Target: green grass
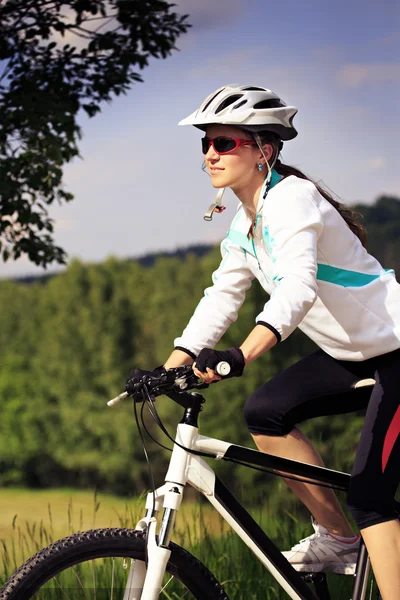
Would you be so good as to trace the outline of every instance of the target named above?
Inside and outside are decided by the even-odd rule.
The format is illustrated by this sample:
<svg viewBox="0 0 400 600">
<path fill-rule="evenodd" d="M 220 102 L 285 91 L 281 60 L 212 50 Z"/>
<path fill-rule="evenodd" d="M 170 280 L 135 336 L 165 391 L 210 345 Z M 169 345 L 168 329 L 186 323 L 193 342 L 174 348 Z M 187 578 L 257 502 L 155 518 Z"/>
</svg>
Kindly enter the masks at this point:
<svg viewBox="0 0 400 600">
<path fill-rule="evenodd" d="M 0 490 L 0 523 L 1 539 L 0 584 L 4 582 L 20 563 L 38 550 L 59 538 L 82 529 L 125 526 L 134 527 L 143 512 L 143 499 L 124 500 L 103 494 L 95 495 L 89 492 L 66 490 L 29 491 L 25 490 Z M 281 590 L 266 570 L 245 545 L 230 529 L 210 506 L 199 502 L 189 502 L 183 504 L 172 539 L 199 558 L 214 574 L 223 585 L 232 600 L 285 600 L 289 597 Z M 263 510 L 255 509 L 250 512 L 281 550 L 288 549 L 301 538 L 310 533 L 310 526 L 308 522 L 287 511 L 270 513 L 267 506 Z M 331 600 L 346 600 L 350 598 L 353 581 L 352 577 L 328 575 Z"/>
<path fill-rule="evenodd" d="M 144 498 L 132 498 L 126 499 L 106 494 L 67 489 L 33 490 L 9 488 L 0 490 L 0 584 L 21 564 L 40 549 L 61 538 L 76 532 L 93 528 L 114 527 L 126 527 L 133 528 L 144 514 Z M 202 539 L 201 527 L 219 536 L 227 529 L 211 506 L 201 506 L 199 502 L 189 501 L 183 504 L 178 516 L 174 530 L 177 537 L 198 541 Z"/>
</svg>

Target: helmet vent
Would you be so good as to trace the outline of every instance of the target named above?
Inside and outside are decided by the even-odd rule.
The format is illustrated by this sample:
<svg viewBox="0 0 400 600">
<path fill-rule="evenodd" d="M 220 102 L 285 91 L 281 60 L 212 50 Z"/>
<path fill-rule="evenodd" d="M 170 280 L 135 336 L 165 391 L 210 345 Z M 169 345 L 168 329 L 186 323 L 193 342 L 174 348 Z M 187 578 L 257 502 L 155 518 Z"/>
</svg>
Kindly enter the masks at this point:
<svg viewBox="0 0 400 600">
<path fill-rule="evenodd" d="M 215 111 L 215 115 L 216 114 L 220 112 L 224 109 L 232 104 L 241 98 L 242 98 L 243 94 L 234 94 L 225 99 L 218 107 Z"/>
<path fill-rule="evenodd" d="M 248 100 L 244 99 L 233 107 L 233 110 L 240 108 L 242 106 L 248 102 L 246 101 Z"/>
<path fill-rule="evenodd" d="M 202 111 L 203 112 L 207 109 L 214 99 L 219 95 L 222 90 L 218 90 L 218 92 L 214 95 L 211 98 L 204 107 Z"/>
<path fill-rule="evenodd" d="M 280 100 L 278 99 L 265 99 L 267 100 L 262 100 L 262 101 L 255 104 L 253 108 L 256 109 L 260 109 L 279 108 L 287 106 Z"/>
<path fill-rule="evenodd" d="M 265 88 L 258 87 L 254 86 L 250 87 L 246 87 L 245 89 L 244 87 L 242 91 L 265 91 Z"/>
</svg>

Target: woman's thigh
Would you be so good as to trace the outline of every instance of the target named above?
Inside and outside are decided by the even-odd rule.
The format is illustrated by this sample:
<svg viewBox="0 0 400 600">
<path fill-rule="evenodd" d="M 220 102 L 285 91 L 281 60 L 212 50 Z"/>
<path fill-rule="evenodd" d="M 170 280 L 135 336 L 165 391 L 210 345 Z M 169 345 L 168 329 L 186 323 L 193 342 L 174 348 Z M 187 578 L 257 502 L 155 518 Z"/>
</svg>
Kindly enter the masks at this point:
<svg viewBox="0 0 400 600">
<path fill-rule="evenodd" d="M 313 417 L 351 412 L 365 408 L 368 403 L 371 392 L 370 388 L 364 388 L 354 389 L 354 385 L 361 379 L 373 376 L 373 370 L 362 363 L 350 363 L 334 359 L 320 349 L 285 370 L 259 388 L 247 401 L 244 410 L 245 419 L 250 432 L 254 434 L 277 435 L 285 435 L 293 429 L 296 424 Z"/>
<path fill-rule="evenodd" d="M 384 521 L 393 519 L 396 515 L 393 501 L 400 479 L 400 388 L 399 384 L 400 372 L 400 351 L 376 358 L 375 385 L 368 406 L 352 472 L 348 501 L 355 519 L 361 529 Z"/>
</svg>

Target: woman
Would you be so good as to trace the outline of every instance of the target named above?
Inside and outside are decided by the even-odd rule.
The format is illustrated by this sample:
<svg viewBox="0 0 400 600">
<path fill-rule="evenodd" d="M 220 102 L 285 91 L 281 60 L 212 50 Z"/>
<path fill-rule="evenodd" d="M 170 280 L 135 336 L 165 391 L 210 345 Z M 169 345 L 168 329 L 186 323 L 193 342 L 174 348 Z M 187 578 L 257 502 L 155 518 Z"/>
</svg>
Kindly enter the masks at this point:
<svg viewBox="0 0 400 600">
<path fill-rule="evenodd" d="M 295 424 L 312 417 L 367 408 L 365 423 L 352 474 L 348 504 L 367 546 L 383 600 L 397 600 L 400 588 L 400 526 L 392 502 L 399 480 L 400 448 L 400 414 L 397 375 L 400 371 L 400 288 L 392 271 L 386 271 L 365 249 L 365 232 L 352 213 L 299 171 L 280 162 L 279 155 L 283 142 L 294 138 L 297 134 L 292 122 L 298 109 L 287 105 L 269 89 L 253 86 L 226 86 L 212 93 L 196 111 L 179 124 L 192 124 L 206 132 L 202 142 L 205 163 L 215 189 L 231 188 L 241 203 L 227 236 L 222 243 L 223 262 L 213 276 L 213 286 L 209 288 L 164 366 L 169 368 L 194 362 L 194 372 L 207 383 L 220 380 L 214 369 L 219 361 L 227 361 L 231 368 L 230 376 L 240 376 L 247 365 L 287 337 L 299 326 L 321 349 L 274 377 L 251 396 L 245 405 L 245 420 L 257 446 L 261 451 L 323 466 L 321 457 Z M 328 570 L 345 573 L 354 572 L 359 542 L 332 491 L 304 483 L 287 480 L 288 484 L 312 513 L 315 533 L 284 553 L 297 571 Z M 256 320 L 256 326 L 240 347 L 217 352 L 213 348 L 236 317 L 254 277 L 271 296 Z M 366 377 L 375 379 L 374 389 L 354 386 Z"/>
</svg>

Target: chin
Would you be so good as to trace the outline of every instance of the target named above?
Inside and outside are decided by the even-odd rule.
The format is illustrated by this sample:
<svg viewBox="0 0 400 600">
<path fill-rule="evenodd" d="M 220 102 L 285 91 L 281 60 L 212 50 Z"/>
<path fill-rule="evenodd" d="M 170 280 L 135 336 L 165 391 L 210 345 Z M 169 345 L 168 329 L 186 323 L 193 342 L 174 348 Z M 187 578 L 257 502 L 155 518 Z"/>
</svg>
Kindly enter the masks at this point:
<svg viewBox="0 0 400 600">
<path fill-rule="evenodd" d="M 211 182 L 212 186 L 216 189 L 220 189 L 222 188 L 229 187 L 229 182 L 221 178 L 214 176 L 211 177 Z"/>
</svg>

